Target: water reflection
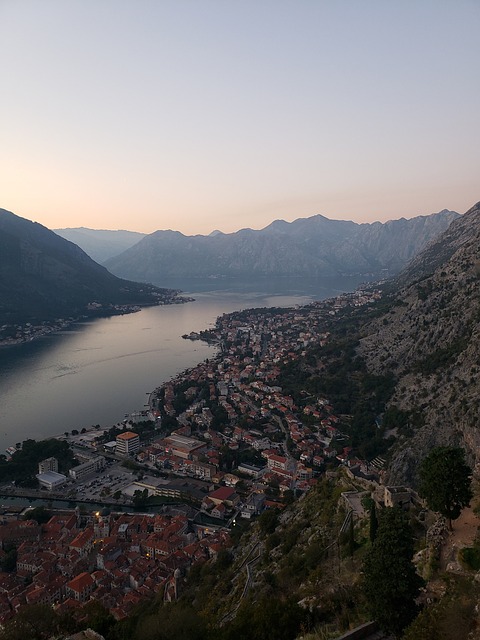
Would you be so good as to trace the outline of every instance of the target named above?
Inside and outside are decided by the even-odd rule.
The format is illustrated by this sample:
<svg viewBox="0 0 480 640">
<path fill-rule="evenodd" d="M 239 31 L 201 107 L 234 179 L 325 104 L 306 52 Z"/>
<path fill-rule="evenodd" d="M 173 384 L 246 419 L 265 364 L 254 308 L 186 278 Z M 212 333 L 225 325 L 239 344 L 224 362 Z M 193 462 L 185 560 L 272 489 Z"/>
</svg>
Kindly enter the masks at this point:
<svg viewBox="0 0 480 640">
<path fill-rule="evenodd" d="M 215 354 L 215 349 L 203 343 L 182 339 L 181 335 L 200 331 L 213 325 L 219 315 L 237 310 L 255 307 L 288 306 L 307 303 L 313 299 L 333 296 L 344 284 L 346 290 L 355 288 L 351 278 L 349 283 L 336 281 L 336 287 L 323 286 L 322 295 L 313 295 L 304 289 L 292 295 L 274 293 L 275 283 L 256 293 L 241 294 L 237 291 L 211 291 L 193 294 L 197 301 L 188 304 L 147 308 L 135 314 L 99 319 L 76 326 L 59 334 L 46 336 L 34 342 L 0 350 L 0 453 L 13 444 L 28 438 L 38 439 L 93 425 L 110 426 L 123 419 L 125 414 L 144 408 L 147 393 L 180 372 Z"/>
</svg>

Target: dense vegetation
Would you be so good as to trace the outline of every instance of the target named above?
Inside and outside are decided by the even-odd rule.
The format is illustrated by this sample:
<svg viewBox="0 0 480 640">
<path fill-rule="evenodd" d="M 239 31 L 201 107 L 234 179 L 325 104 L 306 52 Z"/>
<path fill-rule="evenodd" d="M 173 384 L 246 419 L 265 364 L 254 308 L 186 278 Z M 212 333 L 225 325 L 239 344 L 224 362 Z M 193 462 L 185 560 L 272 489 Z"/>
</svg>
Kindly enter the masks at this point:
<svg viewBox="0 0 480 640">
<path fill-rule="evenodd" d="M 300 408 L 306 404 L 311 396 L 327 398 L 337 415 L 341 417 L 340 429 L 350 437 L 350 445 L 364 458 L 370 460 L 387 451 L 392 443 L 392 439 L 385 438 L 386 429 L 380 417 L 385 411 L 387 403 L 395 387 L 395 380 L 393 374 L 375 375 L 368 372 L 364 360 L 355 353 L 359 338 L 360 314 L 348 315 L 330 326 L 331 335 L 326 346 L 310 349 L 305 357 L 293 361 L 284 366 L 277 381 L 285 392 L 292 395 L 296 405 Z M 365 312 L 371 314 L 372 310 Z"/>
<path fill-rule="evenodd" d="M 372 618 L 378 621 L 382 629 L 398 637 L 406 626 L 412 622 L 417 613 L 416 599 L 423 583 L 412 561 L 414 549 L 413 534 L 406 515 L 398 508 L 389 508 L 382 512 L 375 540 L 366 556 L 364 564 L 364 588 Z"/>
<path fill-rule="evenodd" d="M 74 455 L 67 441 L 53 438 L 37 442 L 37 441 L 30 439 L 23 442 L 21 447 L 14 452 L 11 460 L 7 462 L 4 456 L 0 456 L 0 481 L 13 481 L 19 486 L 35 487 L 39 484 L 35 477 L 38 472 L 38 463 L 41 461 L 50 457 L 54 457 L 58 460 L 59 466 L 59 472 L 66 474 L 76 463 Z"/>
<path fill-rule="evenodd" d="M 458 518 L 463 508 L 470 505 L 473 494 L 471 486 L 471 479 L 472 471 L 465 462 L 465 451 L 458 447 L 436 447 L 430 453 L 422 462 L 420 469 L 420 483 L 419 492 L 426 500 L 431 509 L 440 513 L 448 519 L 450 528 L 452 528 L 452 521 Z"/>
</svg>

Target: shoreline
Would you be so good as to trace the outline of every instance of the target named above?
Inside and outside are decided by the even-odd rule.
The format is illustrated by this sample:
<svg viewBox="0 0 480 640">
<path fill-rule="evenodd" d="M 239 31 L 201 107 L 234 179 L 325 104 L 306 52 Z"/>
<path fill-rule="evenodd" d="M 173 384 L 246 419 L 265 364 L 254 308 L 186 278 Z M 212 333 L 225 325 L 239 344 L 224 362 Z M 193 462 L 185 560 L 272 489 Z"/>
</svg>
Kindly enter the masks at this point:
<svg viewBox="0 0 480 640">
<path fill-rule="evenodd" d="M 137 313 L 143 309 L 158 306 L 170 306 L 178 304 L 185 304 L 196 300 L 190 296 L 183 296 L 178 294 L 168 302 L 162 301 L 147 303 L 140 305 L 126 305 L 121 308 L 119 306 L 109 310 L 100 310 L 88 314 L 66 319 L 60 318 L 55 321 L 43 320 L 38 320 L 36 325 L 32 322 L 5 324 L 2 326 L 7 327 L 16 328 L 17 334 L 22 331 L 22 336 L 16 337 L 0 338 L 0 349 L 4 348 L 21 346 L 40 339 L 40 338 L 60 332 L 77 324 L 81 324 L 87 321 Z"/>
</svg>

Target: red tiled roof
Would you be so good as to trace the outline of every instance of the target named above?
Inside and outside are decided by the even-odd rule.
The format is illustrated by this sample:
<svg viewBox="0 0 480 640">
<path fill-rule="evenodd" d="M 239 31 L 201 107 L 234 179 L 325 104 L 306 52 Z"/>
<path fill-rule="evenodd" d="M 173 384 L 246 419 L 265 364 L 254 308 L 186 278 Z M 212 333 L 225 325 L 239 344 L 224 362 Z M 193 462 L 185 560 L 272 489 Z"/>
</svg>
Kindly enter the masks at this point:
<svg viewBox="0 0 480 640">
<path fill-rule="evenodd" d="M 126 440 L 130 440 L 138 437 L 138 434 L 128 431 L 127 431 L 116 436 L 117 439 Z"/>
<path fill-rule="evenodd" d="M 77 576 L 67 584 L 70 589 L 79 593 L 81 593 L 87 588 L 93 585 L 94 581 L 92 577 L 89 573 L 85 572 Z"/>
<path fill-rule="evenodd" d="M 235 494 L 235 489 L 228 487 L 221 487 L 209 494 L 210 499 L 222 500 L 227 500 Z"/>
<path fill-rule="evenodd" d="M 80 548 L 80 549 L 86 546 L 90 542 L 94 535 L 93 530 L 88 528 L 83 531 L 77 535 L 77 536 L 70 544 L 71 547 Z"/>
</svg>

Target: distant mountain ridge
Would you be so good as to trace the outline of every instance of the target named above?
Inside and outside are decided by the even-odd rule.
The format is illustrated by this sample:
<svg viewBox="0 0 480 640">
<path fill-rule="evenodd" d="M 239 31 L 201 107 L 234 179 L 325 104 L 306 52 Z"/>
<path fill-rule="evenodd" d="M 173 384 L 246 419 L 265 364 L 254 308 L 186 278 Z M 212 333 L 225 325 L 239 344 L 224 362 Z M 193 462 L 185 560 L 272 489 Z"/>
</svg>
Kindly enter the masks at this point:
<svg viewBox="0 0 480 640">
<path fill-rule="evenodd" d="M 235 233 L 187 236 L 177 231 L 157 231 L 147 236 L 121 254 L 106 261 L 105 266 L 118 276 L 157 284 L 169 277 L 193 278 L 279 276 L 314 277 L 319 276 L 396 274 L 413 257 L 433 239 L 446 229 L 460 214 L 443 209 L 440 213 L 408 219 L 404 218 L 383 223 L 360 224 L 349 221 L 331 220 L 321 215 L 298 219 L 290 223 L 278 219 L 261 230 L 243 229 Z"/>
<path fill-rule="evenodd" d="M 85 313 L 90 302 L 100 305 L 131 305 L 154 304 L 163 296 L 167 294 L 167 290 L 120 279 L 95 262 L 76 245 L 62 238 L 43 226 L 20 217 L 0 208 L 0 323 L 20 323 L 28 321 L 74 316 Z"/>
<path fill-rule="evenodd" d="M 146 234 L 124 230 L 95 230 L 83 227 L 77 228 L 66 228 L 53 230 L 56 234 L 74 243 L 83 249 L 92 259 L 101 264 L 108 259 L 121 253 L 135 244 L 143 238 Z"/>
</svg>

